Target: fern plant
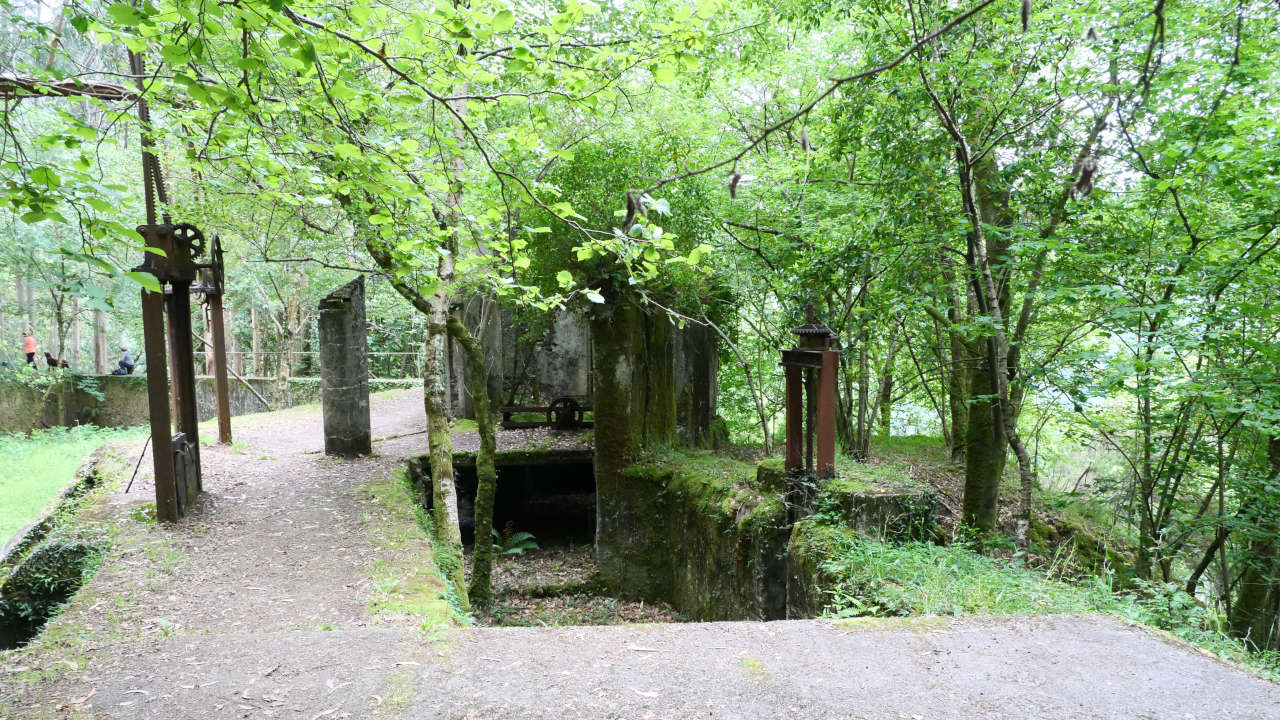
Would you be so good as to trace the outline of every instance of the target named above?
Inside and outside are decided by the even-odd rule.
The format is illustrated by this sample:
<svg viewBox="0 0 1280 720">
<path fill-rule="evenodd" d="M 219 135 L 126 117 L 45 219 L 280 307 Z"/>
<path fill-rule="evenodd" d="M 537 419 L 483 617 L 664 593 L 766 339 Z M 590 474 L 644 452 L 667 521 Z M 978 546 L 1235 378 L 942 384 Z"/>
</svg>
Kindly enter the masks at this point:
<svg viewBox="0 0 1280 720">
<path fill-rule="evenodd" d="M 533 534 L 528 532 L 517 532 L 504 535 L 499 533 L 497 529 L 492 529 L 494 552 L 500 555 L 507 556 L 521 555 L 524 551 L 540 549 Z"/>
</svg>

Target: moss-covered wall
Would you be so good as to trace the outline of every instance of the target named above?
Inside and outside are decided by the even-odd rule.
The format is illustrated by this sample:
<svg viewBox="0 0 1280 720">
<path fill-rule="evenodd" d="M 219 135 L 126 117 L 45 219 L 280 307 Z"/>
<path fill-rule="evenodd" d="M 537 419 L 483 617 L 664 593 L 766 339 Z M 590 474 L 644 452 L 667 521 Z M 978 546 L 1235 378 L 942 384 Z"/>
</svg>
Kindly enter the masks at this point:
<svg viewBox="0 0 1280 720">
<path fill-rule="evenodd" d="M 702 451 L 651 450 L 623 470 L 613 498 L 614 526 L 610 535 L 597 534 L 597 555 L 607 554 L 615 564 L 614 571 L 604 579 L 620 595 L 671 602 L 680 612 L 700 620 L 808 618 L 819 614 L 832 579 L 823 576 L 824 546 L 821 534 L 830 527 L 887 540 L 919 539 L 930 533 L 937 500 L 931 492 L 905 489 L 848 491 L 835 482 L 820 489 L 819 512 L 808 520 L 789 526 L 783 499 L 785 470 L 781 459 L 770 459 L 754 466 Z"/>
<path fill-rule="evenodd" d="M 659 453 L 650 454 L 624 470 L 612 501 L 617 511 L 612 534 L 597 533 L 597 554 L 612 557 L 615 570 L 604 578 L 611 588 L 623 596 L 668 601 L 682 613 L 699 620 L 778 619 L 786 615 L 786 590 L 785 551 L 790 531 L 780 494 L 758 488 L 753 466 L 704 453 Z"/>
</svg>

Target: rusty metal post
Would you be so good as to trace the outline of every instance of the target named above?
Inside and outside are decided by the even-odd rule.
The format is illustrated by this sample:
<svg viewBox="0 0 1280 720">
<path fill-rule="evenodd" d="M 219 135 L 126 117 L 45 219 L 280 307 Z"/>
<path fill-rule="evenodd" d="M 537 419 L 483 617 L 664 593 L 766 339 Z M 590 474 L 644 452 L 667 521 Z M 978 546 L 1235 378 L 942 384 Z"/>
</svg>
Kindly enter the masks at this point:
<svg viewBox="0 0 1280 720">
<path fill-rule="evenodd" d="M 813 368 L 804 368 L 805 407 L 804 434 L 805 447 L 804 452 L 805 457 L 804 468 L 806 472 L 812 474 L 814 470 L 814 435 L 817 413 L 817 370 Z"/>
<path fill-rule="evenodd" d="M 839 365 L 839 351 L 823 351 L 822 366 L 819 371 L 816 415 L 817 419 L 816 424 L 816 472 L 819 477 L 835 477 L 835 423 L 838 369 Z"/>
<path fill-rule="evenodd" d="M 173 382 L 175 394 L 183 400 L 179 403 L 178 428 L 189 439 L 194 467 L 199 467 L 198 409 L 196 403 L 194 355 L 191 343 L 192 333 L 190 299 L 190 281 L 179 280 L 172 283 L 172 292 L 170 296 L 170 325 L 174 333 L 172 346 L 174 355 L 173 363 L 175 370 Z M 202 480 L 197 477 L 196 491 L 203 491 Z"/>
<path fill-rule="evenodd" d="M 167 334 L 168 350 L 168 375 L 173 383 L 170 389 L 171 419 L 174 428 L 173 432 L 182 432 L 181 421 L 182 416 L 181 395 L 177 386 L 177 380 L 179 376 L 179 369 L 177 364 L 179 355 L 176 343 L 180 335 L 175 326 L 172 289 L 168 287 L 164 295 L 165 323 L 163 332 Z"/>
<path fill-rule="evenodd" d="M 812 482 L 806 485 L 800 476 L 831 478 L 835 473 L 835 425 L 837 376 L 839 365 L 839 351 L 831 349 L 837 336 L 831 329 L 817 321 L 812 303 L 806 309 L 806 323 L 792 330 L 800 341 L 797 347 L 782 352 L 782 362 L 786 375 L 786 414 L 787 432 L 786 467 L 789 476 L 795 476 L 796 503 L 811 500 Z"/>
<path fill-rule="evenodd" d="M 786 468 L 789 473 L 803 467 L 804 463 L 802 417 L 803 419 L 803 399 L 802 368 L 792 365 L 786 365 L 784 369 L 786 383 L 785 392 L 786 454 Z"/>
<path fill-rule="evenodd" d="M 144 345 L 147 361 L 148 404 L 151 430 L 157 520 L 175 522 L 180 518 L 173 461 L 169 399 L 169 388 L 165 331 L 165 301 L 163 293 L 154 293 L 144 289 L 140 292 L 144 330 Z"/>
<path fill-rule="evenodd" d="M 219 444 L 231 444 L 231 428 L 226 348 L 224 328 L 222 295 L 219 293 L 208 295 L 208 304 L 210 327 L 213 337 L 214 370 L 217 405 L 218 432 Z"/>
</svg>

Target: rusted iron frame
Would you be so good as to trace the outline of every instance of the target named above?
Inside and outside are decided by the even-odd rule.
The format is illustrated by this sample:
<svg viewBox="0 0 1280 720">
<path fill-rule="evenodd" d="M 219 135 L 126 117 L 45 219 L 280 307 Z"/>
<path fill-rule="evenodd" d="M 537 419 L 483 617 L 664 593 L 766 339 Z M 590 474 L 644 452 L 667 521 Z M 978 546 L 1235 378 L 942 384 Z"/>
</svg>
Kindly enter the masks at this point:
<svg viewBox="0 0 1280 720">
<path fill-rule="evenodd" d="M 149 417 L 151 432 L 157 520 L 176 523 L 180 516 L 176 487 L 169 402 L 166 340 L 163 333 L 148 331 L 158 327 L 163 329 L 165 321 L 165 300 L 162 292 L 152 292 L 144 288 L 141 292 L 141 300 L 144 328 L 144 348 L 148 360 L 147 373 Z"/>
<path fill-rule="evenodd" d="M 807 323 L 791 331 L 800 338 L 801 347 L 782 350 L 782 365 L 785 373 L 786 455 L 785 501 L 790 522 L 795 522 L 807 515 L 813 503 L 816 490 L 815 479 L 834 477 L 836 387 L 840 352 L 830 349 L 837 336 L 829 328 L 817 322 L 812 304 L 806 308 Z"/>
<path fill-rule="evenodd" d="M 170 345 L 174 354 L 176 373 L 173 379 L 174 394 L 180 398 L 178 418 L 179 431 L 186 437 L 197 472 L 196 491 L 203 491 L 199 457 L 198 409 L 196 398 L 192 325 L 191 320 L 190 281 L 177 280 L 171 283 L 172 291 L 168 294 L 170 322 L 173 333 Z"/>
<path fill-rule="evenodd" d="M 225 273 L 224 256 L 219 237 L 215 236 L 209 251 L 209 262 L 198 266 L 201 270 L 201 282 L 192 288 L 192 292 L 201 294 L 205 297 L 206 320 L 212 339 L 211 347 L 213 358 L 219 444 L 230 444 L 232 440 L 230 416 L 228 368 L 224 320 L 223 296 L 225 287 Z"/>
<path fill-rule="evenodd" d="M 592 410 L 591 406 L 580 402 L 575 398 L 565 396 L 556 398 L 546 405 L 530 406 L 504 406 L 498 409 L 503 417 L 501 424 L 504 429 L 521 429 L 543 427 L 556 427 L 571 429 L 592 427 L 594 423 L 585 421 L 585 413 Z M 514 421 L 510 418 L 516 413 L 541 413 L 545 416 L 545 421 Z M 557 422 L 557 416 L 569 412 L 571 419 L 567 422 Z"/>
</svg>

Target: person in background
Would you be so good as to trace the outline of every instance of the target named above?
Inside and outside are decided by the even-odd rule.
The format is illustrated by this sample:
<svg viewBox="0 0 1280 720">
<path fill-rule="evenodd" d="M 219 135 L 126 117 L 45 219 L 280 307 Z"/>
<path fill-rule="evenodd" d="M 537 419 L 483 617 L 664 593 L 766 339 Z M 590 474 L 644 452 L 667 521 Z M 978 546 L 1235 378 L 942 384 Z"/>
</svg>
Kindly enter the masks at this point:
<svg viewBox="0 0 1280 720">
<path fill-rule="evenodd" d="M 133 357 L 126 347 L 122 347 L 120 348 L 122 355 L 119 364 L 120 369 L 124 370 L 124 374 L 132 375 L 135 368 L 135 362 Z"/>
<path fill-rule="evenodd" d="M 30 329 L 28 329 L 22 340 L 23 352 L 25 353 L 28 365 L 33 367 L 37 364 L 35 362 L 35 357 L 37 350 L 37 344 Z"/>
</svg>

